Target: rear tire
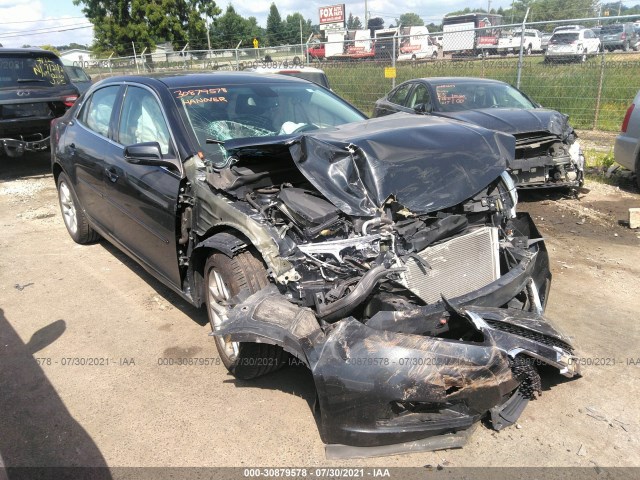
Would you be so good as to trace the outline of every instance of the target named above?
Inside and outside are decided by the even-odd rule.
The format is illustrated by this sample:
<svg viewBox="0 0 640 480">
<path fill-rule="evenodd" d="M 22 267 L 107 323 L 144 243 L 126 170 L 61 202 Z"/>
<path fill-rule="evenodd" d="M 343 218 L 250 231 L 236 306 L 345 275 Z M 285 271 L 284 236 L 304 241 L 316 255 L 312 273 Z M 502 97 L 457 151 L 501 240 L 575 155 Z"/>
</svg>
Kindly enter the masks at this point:
<svg viewBox="0 0 640 480">
<path fill-rule="evenodd" d="M 251 251 L 245 250 L 232 257 L 216 252 L 210 255 L 205 265 L 204 274 L 206 292 L 205 297 L 208 315 L 213 329 L 226 318 L 226 307 L 222 303 L 229 300 L 246 288 L 252 294 L 268 285 L 267 271 L 259 257 Z M 246 380 L 258 377 L 276 370 L 284 365 L 289 355 L 281 347 L 264 343 L 236 342 L 215 335 L 216 347 L 222 362 L 229 371 L 237 378 Z"/>
<path fill-rule="evenodd" d="M 580 62 L 583 63 L 585 63 L 587 60 L 587 50 L 586 48 L 580 58 Z"/>
<path fill-rule="evenodd" d="M 63 219 L 68 232 L 72 239 L 79 244 L 87 244 L 96 242 L 100 238 L 99 234 L 92 229 L 87 220 L 86 215 L 81 206 L 69 179 L 65 173 L 60 173 L 57 181 L 58 199 Z"/>
</svg>

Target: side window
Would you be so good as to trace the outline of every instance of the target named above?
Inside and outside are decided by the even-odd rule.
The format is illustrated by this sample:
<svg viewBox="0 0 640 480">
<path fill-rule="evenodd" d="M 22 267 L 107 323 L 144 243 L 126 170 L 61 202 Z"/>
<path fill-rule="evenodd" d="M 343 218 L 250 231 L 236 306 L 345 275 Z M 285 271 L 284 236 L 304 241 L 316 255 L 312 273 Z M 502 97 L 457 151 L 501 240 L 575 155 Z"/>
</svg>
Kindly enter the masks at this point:
<svg viewBox="0 0 640 480">
<path fill-rule="evenodd" d="M 129 145 L 146 142 L 158 142 L 162 153 L 166 155 L 170 152 L 170 134 L 159 104 L 154 95 L 144 88 L 129 86 L 125 94 L 118 131 L 118 142 L 124 145 Z"/>
<path fill-rule="evenodd" d="M 103 88 L 95 91 L 85 104 L 79 116 L 79 120 L 90 129 L 104 136 L 108 136 L 110 119 L 116 99 L 119 87 L 114 85 Z"/>
<path fill-rule="evenodd" d="M 406 106 L 413 109 L 416 105 L 424 104 L 426 106 L 431 105 L 431 101 L 429 92 L 427 88 L 424 84 L 418 84 L 412 93 L 409 101 Z"/>
<path fill-rule="evenodd" d="M 404 105 L 405 101 L 410 89 L 413 85 L 412 83 L 408 83 L 398 87 L 397 89 L 390 94 L 388 98 L 390 102 L 396 104 L 400 105 Z"/>
</svg>

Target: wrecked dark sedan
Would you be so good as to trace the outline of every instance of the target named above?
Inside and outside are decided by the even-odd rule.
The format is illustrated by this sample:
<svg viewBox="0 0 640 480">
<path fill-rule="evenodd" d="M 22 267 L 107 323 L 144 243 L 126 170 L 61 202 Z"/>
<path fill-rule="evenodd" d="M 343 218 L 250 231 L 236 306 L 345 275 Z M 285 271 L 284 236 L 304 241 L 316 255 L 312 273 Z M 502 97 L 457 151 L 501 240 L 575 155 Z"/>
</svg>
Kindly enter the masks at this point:
<svg viewBox="0 0 640 480">
<path fill-rule="evenodd" d="M 416 113 L 451 118 L 513 135 L 516 139 L 515 158 L 510 161 L 509 169 L 518 188 L 579 187 L 583 185 L 584 157 L 575 132 L 568 122 L 568 117 L 556 111 L 543 108 L 520 91 L 506 83 L 485 78 L 465 78 L 434 77 L 414 79 L 403 83 L 375 103 L 374 118 L 399 112 Z"/>
<path fill-rule="evenodd" d="M 549 365 L 567 377 L 577 376 L 573 345 L 543 315 L 551 280 L 546 246 L 528 214 L 516 212 L 517 192 L 505 168 L 515 148 L 513 136 L 446 119 L 405 114 L 369 120 L 358 110 L 320 86 L 292 77 L 222 72 L 204 75 L 111 78 L 92 86 L 78 104 L 52 126 L 52 165 L 65 224 L 74 241 L 87 244 L 103 235 L 194 306 L 206 306 L 220 358 L 233 375 L 246 380 L 272 371 L 295 359 L 310 367 L 317 390 L 321 438 L 341 455 L 389 453 L 405 449 L 436 448 L 427 438 L 442 438 L 446 446 L 458 445 L 475 422 L 488 415 L 497 430 L 514 423 L 527 402 L 541 391 L 538 364 Z"/>
</svg>

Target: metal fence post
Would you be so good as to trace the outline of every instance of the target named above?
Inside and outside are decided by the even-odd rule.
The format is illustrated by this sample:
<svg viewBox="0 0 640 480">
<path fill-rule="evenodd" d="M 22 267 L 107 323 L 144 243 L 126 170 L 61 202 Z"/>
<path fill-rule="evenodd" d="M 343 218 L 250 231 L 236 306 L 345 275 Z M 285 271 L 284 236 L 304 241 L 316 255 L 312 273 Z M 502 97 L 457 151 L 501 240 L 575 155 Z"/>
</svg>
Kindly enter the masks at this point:
<svg viewBox="0 0 640 480">
<path fill-rule="evenodd" d="M 392 80 L 392 89 L 394 89 L 396 85 L 396 40 L 397 38 L 394 34 L 393 38 L 392 59 L 392 67 L 394 70 L 394 74 Z"/>
<path fill-rule="evenodd" d="M 523 54 L 525 27 L 526 21 L 529 13 L 529 9 L 528 7 L 522 23 L 521 30 L 521 34 L 519 54 L 519 58 L 517 66 L 517 79 L 516 88 L 520 89 L 521 76 L 522 72 L 523 60 Z"/>
<path fill-rule="evenodd" d="M 602 51 L 601 56 L 600 73 L 599 78 L 598 89 L 596 99 L 596 103 L 594 111 L 594 117 L 592 129 L 596 130 L 598 122 L 602 91 L 605 67 L 605 53 L 606 49 L 603 48 Z"/>
<path fill-rule="evenodd" d="M 238 50 L 242 42 L 241 40 L 237 45 L 235 49 L 236 65 L 236 71 L 238 71 L 240 70 L 239 65 L 239 50 Z"/>
</svg>

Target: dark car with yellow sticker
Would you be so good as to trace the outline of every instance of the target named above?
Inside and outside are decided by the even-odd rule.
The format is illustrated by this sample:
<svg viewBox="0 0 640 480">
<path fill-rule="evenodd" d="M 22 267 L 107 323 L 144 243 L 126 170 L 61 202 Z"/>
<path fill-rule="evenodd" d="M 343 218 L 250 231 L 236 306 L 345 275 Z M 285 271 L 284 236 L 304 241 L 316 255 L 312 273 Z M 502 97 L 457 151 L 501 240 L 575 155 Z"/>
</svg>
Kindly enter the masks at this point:
<svg viewBox="0 0 640 480">
<path fill-rule="evenodd" d="M 19 157 L 27 151 L 42 151 L 50 147 L 49 132 L 52 119 L 62 116 L 78 97 L 78 90 L 70 81 L 59 58 L 52 52 L 39 49 L 16 49 L 0 48 L 0 156 Z"/>
<path fill-rule="evenodd" d="M 517 193 L 505 166 L 515 153 L 513 136 L 446 119 L 406 114 L 372 120 L 327 89 L 301 79 L 280 75 L 218 72 L 211 74 L 158 77 L 116 77 L 96 83 L 52 129 L 52 166 L 65 226 L 76 243 L 89 243 L 104 236 L 195 307 L 206 307 L 221 362 L 238 379 L 251 379 L 287 365 L 291 359 L 309 366 L 317 390 L 320 433 L 332 456 L 373 455 L 402 451 L 461 445 L 475 422 L 487 415 L 497 430 L 513 423 L 529 400 L 542 390 L 537 365 L 549 365 L 569 378 L 578 375 L 571 342 L 543 316 L 551 281 L 548 254 L 540 234 L 528 214 L 516 212 Z M 113 304 L 112 313 L 126 315 L 122 306 Z"/>
</svg>

